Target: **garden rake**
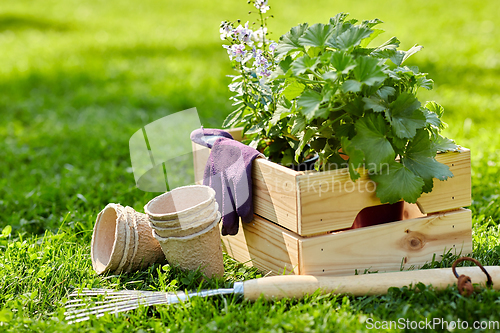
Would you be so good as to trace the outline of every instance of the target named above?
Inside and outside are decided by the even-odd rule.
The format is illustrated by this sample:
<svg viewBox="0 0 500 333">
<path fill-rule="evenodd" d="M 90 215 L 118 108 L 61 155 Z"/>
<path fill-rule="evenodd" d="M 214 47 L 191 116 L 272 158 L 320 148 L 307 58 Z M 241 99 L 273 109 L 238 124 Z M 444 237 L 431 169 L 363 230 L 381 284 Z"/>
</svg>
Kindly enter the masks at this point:
<svg viewBox="0 0 500 333">
<path fill-rule="evenodd" d="M 338 294 L 349 294 L 354 296 L 375 295 L 386 294 L 390 287 L 400 287 L 422 283 L 426 285 L 432 285 L 435 290 L 441 290 L 457 282 L 458 275 L 454 269 L 446 268 L 434 269 L 345 276 L 336 277 L 296 275 L 265 277 L 241 282 L 235 282 L 233 288 L 218 289 L 197 291 L 187 293 L 181 292 L 166 292 L 127 290 L 119 291 L 104 289 L 85 289 L 76 291 L 69 295 L 70 299 L 65 306 L 67 310 L 65 313 L 66 319 L 72 323 L 87 320 L 92 316 L 100 317 L 107 313 L 113 314 L 135 309 L 141 306 L 146 306 L 178 303 L 187 301 L 192 297 L 203 297 L 234 294 L 241 295 L 248 300 L 256 300 L 261 296 L 267 299 L 298 298 L 311 294 L 319 290 L 321 294 L 333 293 Z M 492 278 L 486 278 L 479 267 L 464 267 L 460 269 L 464 275 L 468 275 L 473 282 L 482 285 L 492 285 L 496 290 L 500 289 L 500 266 L 485 266 Z M 91 303 L 89 299 L 98 297 L 99 301 Z"/>
</svg>

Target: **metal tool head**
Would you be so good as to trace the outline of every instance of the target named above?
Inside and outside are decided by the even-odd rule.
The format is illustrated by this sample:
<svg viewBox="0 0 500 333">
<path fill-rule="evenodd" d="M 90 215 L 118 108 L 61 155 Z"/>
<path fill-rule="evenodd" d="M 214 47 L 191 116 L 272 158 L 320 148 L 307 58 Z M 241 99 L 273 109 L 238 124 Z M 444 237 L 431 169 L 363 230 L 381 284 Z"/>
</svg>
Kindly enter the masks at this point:
<svg viewBox="0 0 500 333">
<path fill-rule="evenodd" d="M 181 291 L 171 292 L 128 290 L 119 291 L 108 289 L 84 289 L 76 291 L 68 296 L 70 298 L 65 305 L 66 310 L 65 315 L 65 319 L 70 321 L 69 323 L 81 322 L 90 319 L 92 315 L 97 318 L 103 316 L 107 313 L 114 314 L 131 310 L 144 306 L 148 306 L 166 304 L 173 304 L 187 301 L 192 297 L 207 297 L 211 296 L 243 293 L 243 284 L 240 282 L 236 282 L 233 288 L 225 288 L 209 290 L 204 290 L 186 293 Z"/>
</svg>

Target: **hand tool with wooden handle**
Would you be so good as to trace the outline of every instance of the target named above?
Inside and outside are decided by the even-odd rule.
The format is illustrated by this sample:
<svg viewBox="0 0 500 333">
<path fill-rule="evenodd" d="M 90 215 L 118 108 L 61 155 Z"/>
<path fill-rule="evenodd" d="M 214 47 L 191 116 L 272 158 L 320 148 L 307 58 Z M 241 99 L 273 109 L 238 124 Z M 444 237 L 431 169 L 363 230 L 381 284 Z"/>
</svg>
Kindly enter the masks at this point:
<svg viewBox="0 0 500 333">
<path fill-rule="evenodd" d="M 202 297 L 230 294 L 242 294 L 246 300 L 255 300 L 262 296 L 267 299 L 298 298 L 314 293 L 318 290 L 322 293 L 349 294 L 354 296 L 377 295 L 385 295 L 390 287 L 400 287 L 419 284 L 432 285 L 435 290 L 441 290 L 455 284 L 457 280 L 450 268 L 434 269 L 383 273 L 332 277 L 323 276 L 293 275 L 267 277 L 241 282 L 235 282 L 233 288 L 206 290 L 188 293 L 180 292 L 160 292 L 129 290 L 119 291 L 100 289 L 87 289 L 73 292 L 69 297 L 76 297 L 76 299 L 70 299 L 66 304 L 66 319 L 77 322 L 89 319 L 91 314 L 99 317 L 107 313 L 117 313 L 134 309 L 140 306 L 145 306 L 177 303 L 186 301 L 195 296 Z M 464 267 L 459 269 L 460 273 L 470 276 L 473 283 L 485 286 L 487 281 L 486 277 L 479 267 Z M 493 289 L 500 290 L 500 266 L 484 266 L 492 277 Z M 88 307 L 88 302 L 78 298 L 83 296 L 90 297 L 100 296 L 105 299 L 94 303 L 93 307 Z"/>
</svg>

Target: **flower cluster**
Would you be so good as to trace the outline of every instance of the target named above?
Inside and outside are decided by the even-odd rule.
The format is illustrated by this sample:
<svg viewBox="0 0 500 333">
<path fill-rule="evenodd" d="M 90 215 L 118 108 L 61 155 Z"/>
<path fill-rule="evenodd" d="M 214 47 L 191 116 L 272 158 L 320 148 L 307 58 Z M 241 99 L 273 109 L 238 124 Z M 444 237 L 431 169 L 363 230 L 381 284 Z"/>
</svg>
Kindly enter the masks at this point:
<svg viewBox="0 0 500 333">
<path fill-rule="evenodd" d="M 266 39 L 267 28 L 261 27 L 254 31 L 249 28 L 249 21 L 235 28 L 231 22 L 223 21 L 220 27 L 220 36 L 222 40 L 227 40 L 232 44 L 223 46 L 227 51 L 230 59 L 242 64 L 244 70 L 248 72 L 254 72 L 260 78 L 268 77 L 271 74 L 274 54 L 277 44 L 274 42 Z M 252 67 L 248 67 L 246 63 L 253 58 Z"/>
<path fill-rule="evenodd" d="M 266 13 L 270 8 L 268 5 L 268 1 L 266 0 L 255 0 L 254 6 L 258 9 L 260 13 Z"/>
<path fill-rule="evenodd" d="M 253 50 L 253 55 L 254 61 L 253 66 L 255 69 L 257 76 L 261 78 L 270 76 L 272 71 L 271 65 L 273 64 L 269 61 L 266 57 L 262 49 L 255 49 L 255 46 Z M 272 58 L 277 45 L 274 41 L 269 46 L 269 51 L 268 53 Z"/>
<path fill-rule="evenodd" d="M 276 43 L 267 39 L 268 30 L 267 25 L 268 17 L 262 15 L 270 9 L 267 0 L 249 0 L 248 3 L 258 9 L 258 18 L 253 29 L 248 22 L 244 23 L 239 21 L 233 22 L 223 21 L 220 26 L 220 38 L 227 42 L 223 46 L 226 50 L 237 74 L 228 76 L 233 79 L 228 87 L 233 94 L 230 98 L 235 109 L 223 124 L 224 127 L 243 126 L 246 134 L 246 143 L 253 147 L 260 144 L 261 135 L 265 130 L 264 128 L 276 110 L 277 104 L 276 92 L 281 88 L 278 84 L 272 81 L 272 74 L 276 68 L 277 60 Z M 256 13 L 252 10 L 251 15 Z"/>
</svg>

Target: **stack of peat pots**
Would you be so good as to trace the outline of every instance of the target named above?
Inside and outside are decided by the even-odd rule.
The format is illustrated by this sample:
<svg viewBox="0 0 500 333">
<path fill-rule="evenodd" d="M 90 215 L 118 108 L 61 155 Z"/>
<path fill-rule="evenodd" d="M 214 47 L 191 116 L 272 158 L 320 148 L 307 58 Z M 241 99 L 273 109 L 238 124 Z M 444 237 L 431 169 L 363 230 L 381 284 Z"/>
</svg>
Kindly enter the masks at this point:
<svg viewBox="0 0 500 333">
<path fill-rule="evenodd" d="M 221 218 L 215 198 L 215 191 L 207 186 L 199 185 L 193 185 L 176 188 L 153 199 L 143 208 L 149 217 L 149 224 L 153 231 L 153 235 L 159 242 L 168 262 L 185 270 L 194 270 L 198 269 L 208 277 L 222 277 L 224 273 L 223 259 L 220 233 L 218 225 Z"/>
<path fill-rule="evenodd" d="M 165 263 L 165 257 L 158 241 L 153 237 L 151 229 L 148 222 L 148 215 L 137 212 L 131 207 L 125 207 L 119 204 L 110 203 L 98 214 L 92 235 L 91 252 L 92 264 L 95 271 L 99 274 L 109 272 L 118 274 L 124 272 L 130 272 L 145 268 L 154 263 Z"/>
</svg>

